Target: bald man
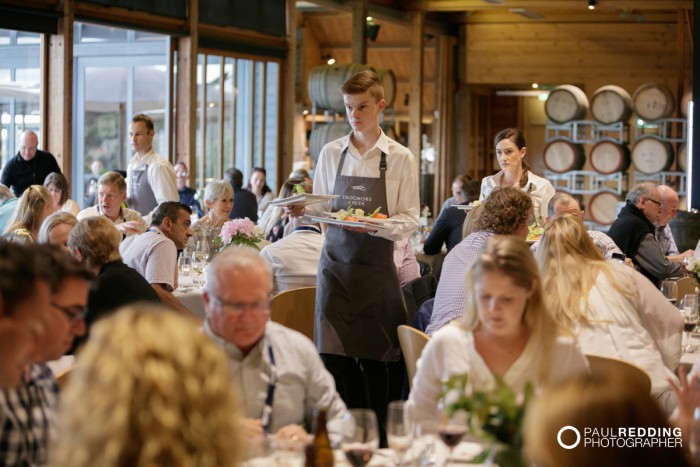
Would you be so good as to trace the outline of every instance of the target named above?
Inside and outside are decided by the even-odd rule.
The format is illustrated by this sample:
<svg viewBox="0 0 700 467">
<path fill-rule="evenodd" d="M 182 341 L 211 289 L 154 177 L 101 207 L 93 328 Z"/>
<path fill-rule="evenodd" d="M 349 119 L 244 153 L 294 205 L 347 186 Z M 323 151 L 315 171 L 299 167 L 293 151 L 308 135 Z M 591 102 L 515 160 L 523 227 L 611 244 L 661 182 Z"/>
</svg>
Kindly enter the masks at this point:
<svg viewBox="0 0 700 467">
<path fill-rule="evenodd" d="M 694 250 L 689 249 L 682 253 L 679 253 L 678 248 L 676 244 L 669 224 L 672 219 L 676 217 L 679 200 L 677 193 L 671 188 L 665 185 L 660 185 L 658 188 L 660 196 L 661 206 L 661 211 L 655 224 L 655 236 L 661 248 L 664 255 L 672 262 L 682 262 L 686 257 L 690 257 L 694 255 Z"/>
<path fill-rule="evenodd" d="M 43 185 L 45 179 L 50 173 L 55 172 L 61 173 L 61 170 L 52 154 L 38 149 L 38 137 L 33 131 L 27 130 L 20 135 L 19 144 L 19 150 L 17 154 L 9 160 L 3 169 L 0 179 L 1 183 L 11 188 L 16 197 L 20 197 L 27 187 L 34 184 Z"/>
</svg>

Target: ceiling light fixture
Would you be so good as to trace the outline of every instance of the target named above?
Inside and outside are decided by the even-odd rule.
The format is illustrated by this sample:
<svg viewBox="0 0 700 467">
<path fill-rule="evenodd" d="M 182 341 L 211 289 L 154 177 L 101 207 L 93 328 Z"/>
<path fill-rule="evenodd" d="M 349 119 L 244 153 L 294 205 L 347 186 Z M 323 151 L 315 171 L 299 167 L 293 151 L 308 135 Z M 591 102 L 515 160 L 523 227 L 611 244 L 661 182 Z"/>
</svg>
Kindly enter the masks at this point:
<svg viewBox="0 0 700 467">
<path fill-rule="evenodd" d="M 329 65 L 333 65 L 336 61 L 330 54 L 325 54 L 321 56 L 321 60 L 325 62 Z"/>
<path fill-rule="evenodd" d="M 594 10 L 596 7 L 596 0 L 589 0 L 588 3 L 588 9 L 590 10 Z"/>
</svg>

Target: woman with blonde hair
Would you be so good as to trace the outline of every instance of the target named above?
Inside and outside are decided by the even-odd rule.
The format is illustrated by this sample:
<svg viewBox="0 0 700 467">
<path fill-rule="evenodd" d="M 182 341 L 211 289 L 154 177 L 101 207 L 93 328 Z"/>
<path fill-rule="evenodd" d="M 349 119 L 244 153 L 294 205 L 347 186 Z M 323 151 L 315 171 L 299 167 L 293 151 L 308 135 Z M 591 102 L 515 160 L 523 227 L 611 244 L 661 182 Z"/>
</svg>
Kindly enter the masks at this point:
<svg viewBox="0 0 700 467">
<path fill-rule="evenodd" d="M 563 216 L 549 222 L 545 228 L 536 256 L 543 278 L 543 286 L 546 291 L 545 301 L 553 319 L 576 335 L 584 353 L 620 359 L 636 364 L 649 374 L 652 384 L 652 394 L 669 415 L 676 404 L 668 383 L 669 378 L 677 381 L 673 371 L 679 364 L 683 318 L 678 311 L 643 275 L 621 263 L 605 260 L 590 238 L 579 217 Z"/>
<path fill-rule="evenodd" d="M 31 244 L 36 243 L 38 233 L 44 219 L 53 212 L 53 201 L 49 192 L 46 188 L 40 185 L 31 185 L 24 192 L 20 198 L 10 222 L 3 235 L 4 240 L 17 243 L 27 243 Z"/>
<path fill-rule="evenodd" d="M 69 235 L 72 229 L 78 222 L 77 218 L 71 213 L 63 211 L 58 211 L 48 216 L 43 222 L 39 231 L 38 240 L 39 243 L 57 245 L 68 251 L 67 242 Z"/>
<path fill-rule="evenodd" d="M 621 375 L 613 373 L 605 373 L 581 376 L 545 391 L 528 409 L 524 424 L 525 453 L 534 467 L 587 467 L 597 465 L 606 465 L 620 467 L 690 466 L 681 447 L 681 428 L 670 428 L 663 412 L 647 393 Z M 647 433 L 653 428 L 659 436 L 610 437 L 619 435 L 622 429 L 628 434 L 631 428 L 637 429 L 644 428 Z M 571 447 L 577 442 L 576 429 L 581 437 L 578 445 L 566 450 L 559 442 Z M 658 438 L 669 445 L 650 443 Z M 628 447 L 625 443 L 640 441 L 645 442 Z M 590 432 L 586 434 L 585 428 L 595 429 L 597 433 Z M 592 442 L 585 444 L 587 436 Z"/>
<path fill-rule="evenodd" d="M 518 393 L 529 381 L 537 387 L 588 371 L 586 360 L 572 339 L 559 335 L 557 326 L 545 308 L 537 266 L 527 244 L 522 240 L 509 236 L 491 238 L 470 271 L 467 279 L 474 292 L 465 307 L 465 316 L 434 333 L 421 355 L 407 406 L 410 419 L 414 421 L 436 419 L 439 414 L 437 407 L 442 381 L 454 375 L 468 374 L 473 389 L 491 390 L 496 388 L 496 378 L 500 377 Z"/>
<path fill-rule="evenodd" d="M 62 397 L 58 418 L 58 436 L 51 458 L 51 465 L 63 467 L 169 466 L 212 467 L 236 465 L 241 448 L 237 418 L 236 400 L 225 355 L 191 320 L 162 307 L 139 305 L 124 308 L 94 326 L 92 336 L 78 357 L 78 364 Z"/>
</svg>

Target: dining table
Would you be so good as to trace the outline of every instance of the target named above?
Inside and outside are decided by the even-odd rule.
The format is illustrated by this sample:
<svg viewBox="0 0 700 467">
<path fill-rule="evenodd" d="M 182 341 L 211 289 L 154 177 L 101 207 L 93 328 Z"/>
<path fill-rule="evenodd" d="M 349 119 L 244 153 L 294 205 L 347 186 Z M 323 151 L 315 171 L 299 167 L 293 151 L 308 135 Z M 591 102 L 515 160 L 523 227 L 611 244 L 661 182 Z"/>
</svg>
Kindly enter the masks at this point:
<svg viewBox="0 0 700 467">
<path fill-rule="evenodd" d="M 173 294 L 178 301 L 195 315 L 202 320 L 205 318 L 205 312 L 203 296 L 203 286 L 194 284 L 190 276 L 184 276 L 180 274 L 178 277 L 178 287 L 173 292 Z"/>
</svg>

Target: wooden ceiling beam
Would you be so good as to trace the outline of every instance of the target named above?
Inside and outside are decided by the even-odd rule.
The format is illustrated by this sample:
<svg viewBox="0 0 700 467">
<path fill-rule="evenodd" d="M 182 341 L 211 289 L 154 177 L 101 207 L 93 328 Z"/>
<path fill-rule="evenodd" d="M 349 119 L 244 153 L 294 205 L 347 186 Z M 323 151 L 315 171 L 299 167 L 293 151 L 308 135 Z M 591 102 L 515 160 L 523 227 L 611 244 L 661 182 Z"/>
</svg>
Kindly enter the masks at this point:
<svg viewBox="0 0 700 467">
<path fill-rule="evenodd" d="M 427 10 L 437 12 L 482 11 L 507 10 L 511 8 L 516 8 L 552 10 L 574 10 L 581 11 L 585 9 L 585 2 L 581 0 L 506 0 L 501 4 L 488 3 L 482 0 L 427 0 Z M 660 10 L 693 9 L 693 0 L 607 0 L 598 2 L 598 10 Z"/>
<path fill-rule="evenodd" d="M 544 19 L 534 20 L 539 23 L 621 23 L 625 24 L 641 22 L 646 23 L 677 23 L 678 11 L 658 12 L 645 12 L 640 15 L 631 13 L 627 16 L 621 16 L 620 11 L 602 11 L 584 12 L 567 10 L 565 11 L 534 10 L 531 10 L 541 14 Z M 480 11 L 470 13 L 465 22 L 469 24 L 486 23 L 526 23 L 534 21 L 518 14 L 502 11 Z"/>
</svg>

